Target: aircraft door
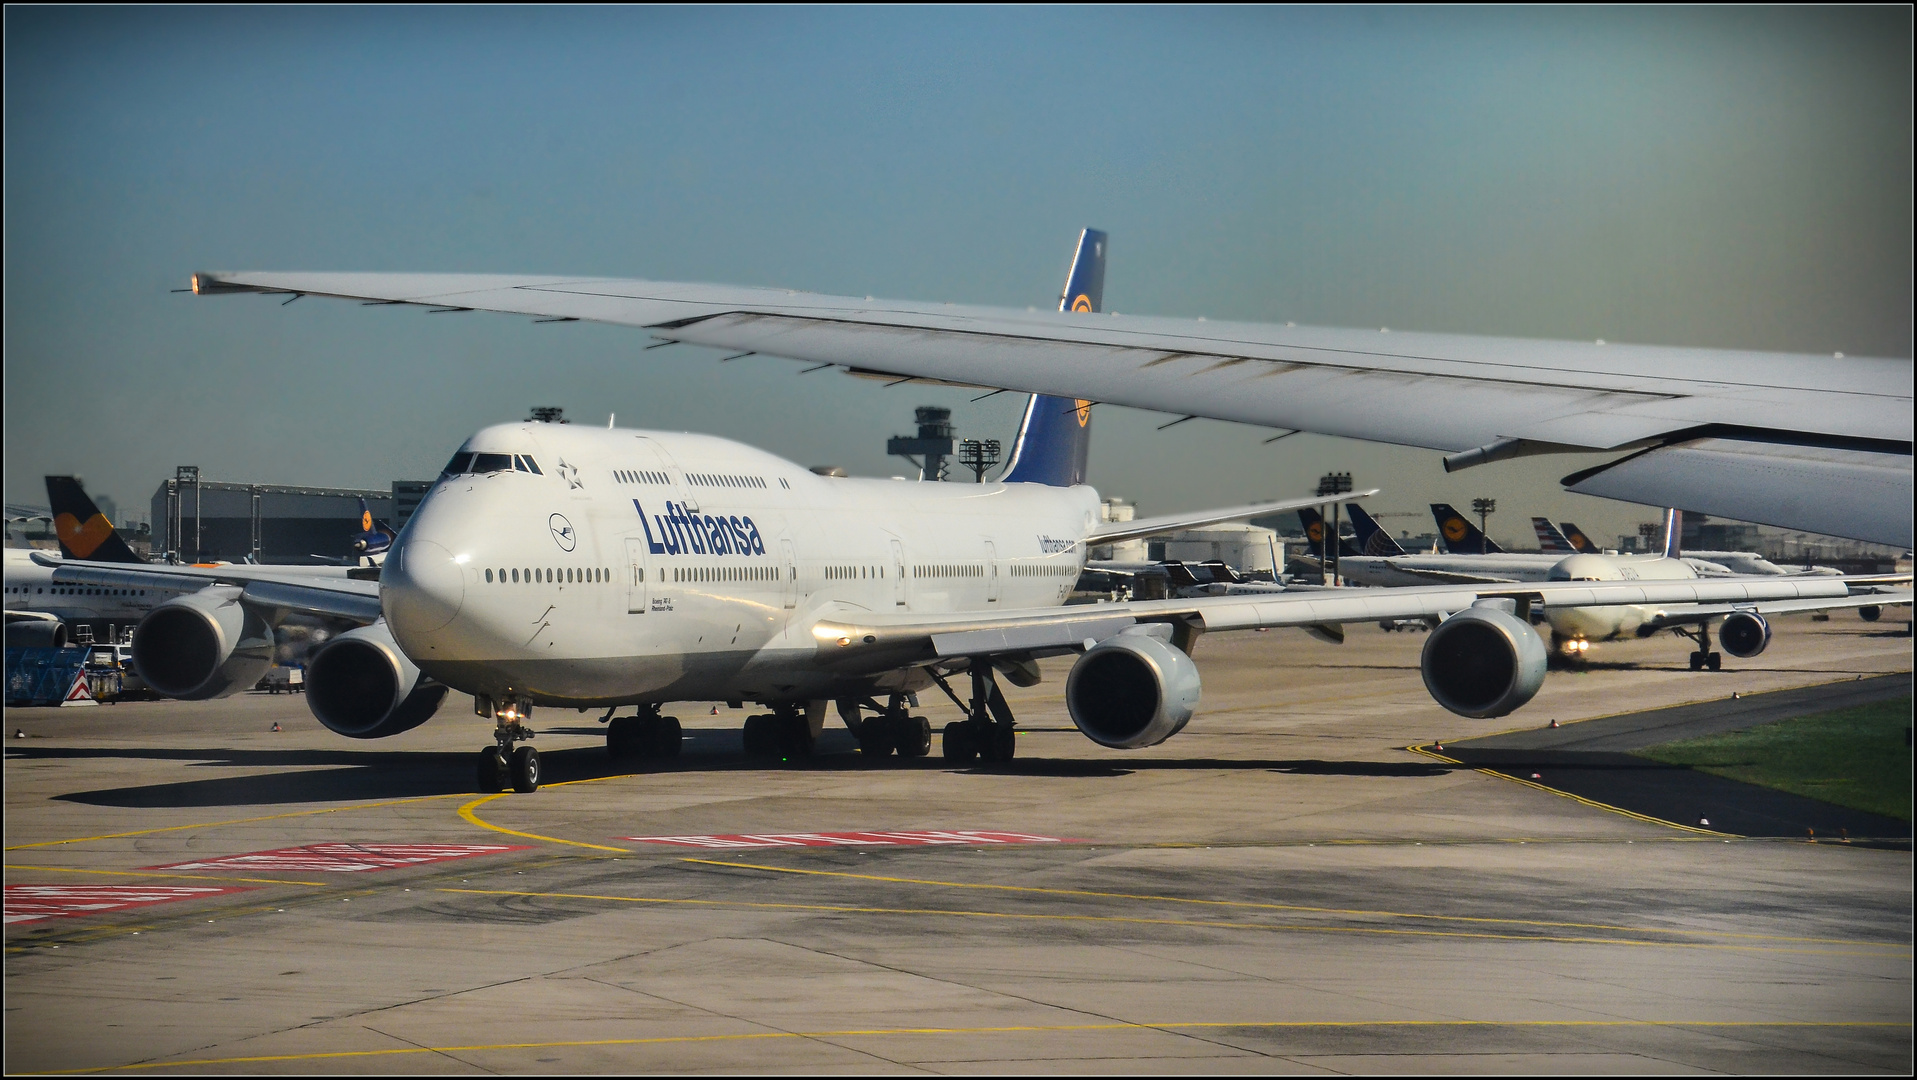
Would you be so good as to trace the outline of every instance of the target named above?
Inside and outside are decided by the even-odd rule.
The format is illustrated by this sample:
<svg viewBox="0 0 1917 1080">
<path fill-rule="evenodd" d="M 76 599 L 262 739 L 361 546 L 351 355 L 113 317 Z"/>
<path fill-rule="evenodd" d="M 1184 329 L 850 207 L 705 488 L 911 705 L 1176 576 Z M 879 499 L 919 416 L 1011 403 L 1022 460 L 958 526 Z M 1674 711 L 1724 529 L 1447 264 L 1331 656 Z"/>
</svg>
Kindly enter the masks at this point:
<svg viewBox="0 0 1917 1080">
<path fill-rule="evenodd" d="M 986 566 L 986 598 L 989 603 L 996 603 L 1000 598 L 1000 573 L 995 544 L 989 540 L 984 542 Z"/>
<path fill-rule="evenodd" d="M 627 537 L 625 541 L 627 564 L 626 570 L 627 584 L 627 610 L 629 614 L 645 613 L 649 607 L 649 584 L 646 578 L 647 571 L 646 560 L 647 547 L 643 538 Z"/>
<path fill-rule="evenodd" d="M 797 597 L 797 572 L 795 546 L 791 539 L 781 539 L 780 544 L 782 554 L 783 606 L 789 609 L 796 607 Z"/>
<path fill-rule="evenodd" d="M 906 606 L 906 576 L 905 559 L 901 541 L 894 539 L 889 542 L 893 564 L 894 596 L 895 606 Z"/>
</svg>

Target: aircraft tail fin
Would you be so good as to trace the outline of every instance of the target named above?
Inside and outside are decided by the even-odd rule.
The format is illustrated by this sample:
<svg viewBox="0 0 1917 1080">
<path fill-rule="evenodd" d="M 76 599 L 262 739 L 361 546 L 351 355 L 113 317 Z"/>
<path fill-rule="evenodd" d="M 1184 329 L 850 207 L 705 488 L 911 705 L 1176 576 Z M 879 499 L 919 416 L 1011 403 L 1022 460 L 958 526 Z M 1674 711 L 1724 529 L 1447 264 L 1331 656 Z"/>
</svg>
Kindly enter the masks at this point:
<svg viewBox="0 0 1917 1080">
<path fill-rule="evenodd" d="M 1448 504 L 1430 504 L 1437 523 L 1440 538 L 1449 554 L 1504 554 L 1503 549 L 1485 535 L 1479 528 Z"/>
<path fill-rule="evenodd" d="M 397 534 L 385 521 L 374 518 L 364 498 L 360 498 L 358 502 L 360 511 L 359 524 L 360 530 L 352 539 L 352 548 L 357 556 L 375 556 L 383 554 L 389 549 Z"/>
<path fill-rule="evenodd" d="M 115 531 L 113 525 L 86 493 L 81 479 L 71 476 L 45 476 L 45 482 L 62 557 L 69 559 L 122 563 L 145 563 Z"/>
<path fill-rule="evenodd" d="M 1356 533 L 1355 544 L 1364 556 L 1391 557 L 1406 555 L 1404 549 L 1366 512 L 1357 504 L 1351 503 L 1346 508 Z"/>
<path fill-rule="evenodd" d="M 1305 555 L 1312 558 L 1323 558 L 1325 525 L 1322 515 L 1315 508 L 1303 507 L 1296 511 L 1306 538 Z"/>
<path fill-rule="evenodd" d="M 1664 523 L 1664 534 L 1663 557 L 1670 559 L 1681 559 L 1682 512 L 1674 508 L 1667 508 Z"/>
<path fill-rule="evenodd" d="M 1545 517 L 1532 517 L 1532 521 L 1541 552 L 1548 554 L 1560 554 L 1567 555 L 1575 553 L 1579 550 Z"/>
<path fill-rule="evenodd" d="M 1004 482 L 1038 483 L 1053 486 L 1072 486 L 1084 483 L 1088 459 L 1091 401 L 1036 395 L 1030 399 L 1013 447 L 1010 461 L 1000 479 Z M 1060 310 L 1088 314 L 1101 310 L 1107 238 L 1103 231 L 1083 229 L 1060 303 Z"/>
<path fill-rule="evenodd" d="M 1598 546 L 1589 540 L 1582 530 L 1573 523 L 1567 521 L 1560 523 L 1562 534 L 1575 551 L 1582 553 L 1600 554 Z"/>
</svg>

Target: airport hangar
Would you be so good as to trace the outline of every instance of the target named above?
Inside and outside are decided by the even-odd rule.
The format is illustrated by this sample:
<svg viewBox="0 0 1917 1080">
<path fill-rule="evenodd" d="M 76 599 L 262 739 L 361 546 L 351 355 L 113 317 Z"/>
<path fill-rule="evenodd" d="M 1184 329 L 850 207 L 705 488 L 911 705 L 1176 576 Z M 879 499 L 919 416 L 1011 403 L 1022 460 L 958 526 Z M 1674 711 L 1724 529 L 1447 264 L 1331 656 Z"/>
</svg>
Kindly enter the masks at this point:
<svg viewBox="0 0 1917 1080">
<path fill-rule="evenodd" d="M 155 490 L 150 503 L 155 557 L 179 562 L 240 561 L 247 559 L 267 564 L 309 564 L 318 556 L 331 559 L 351 557 L 351 538 L 361 531 L 359 500 L 364 500 L 373 517 L 400 529 L 427 491 L 432 481 L 394 480 L 387 490 L 298 485 L 252 484 L 200 479 L 196 467 L 184 466 Z"/>
</svg>

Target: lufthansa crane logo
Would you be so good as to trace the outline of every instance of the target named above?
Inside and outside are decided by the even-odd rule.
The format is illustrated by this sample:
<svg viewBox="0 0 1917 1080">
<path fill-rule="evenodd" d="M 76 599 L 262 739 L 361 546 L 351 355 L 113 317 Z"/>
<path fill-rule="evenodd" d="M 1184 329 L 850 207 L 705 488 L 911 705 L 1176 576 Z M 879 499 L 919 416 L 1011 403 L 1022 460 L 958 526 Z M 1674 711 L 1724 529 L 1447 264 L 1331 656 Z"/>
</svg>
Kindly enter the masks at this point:
<svg viewBox="0 0 1917 1080">
<path fill-rule="evenodd" d="M 1080 294 L 1072 301 L 1071 310 L 1076 313 L 1089 313 L 1093 312 L 1093 305 L 1086 294 Z"/>
<path fill-rule="evenodd" d="M 556 544 L 563 550 L 569 552 L 573 551 L 576 545 L 577 538 L 573 526 L 566 517 L 561 514 L 555 513 L 549 517 L 549 529 Z"/>
<path fill-rule="evenodd" d="M 370 510 L 362 511 L 361 524 L 361 532 L 370 532 L 372 528 L 372 517 Z"/>
<path fill-rule="evenodd" d="M 1308 539 L 1313 542 L 1321 542 L 1323 535 L 1323 527 L 1322 523 L 1314 522 L 1306 530 Z"/>
<path fill-rule="evenodd" d="M 1084 429 L 1089 423 L 1090 414 L 1093 403 L 1083 399 L 1075 399 L 1076 405 L 1075 412 L 1079 426 Z"/>
<path fill-rule="evenodd" d="M 1463 541 L 1467 534 L 1467 525 L 1460 519 L 1455 517 L 1445 521 L 1443 528 L 1443 533 L 1447 540 L 1454 542 Z"/>
</svg>

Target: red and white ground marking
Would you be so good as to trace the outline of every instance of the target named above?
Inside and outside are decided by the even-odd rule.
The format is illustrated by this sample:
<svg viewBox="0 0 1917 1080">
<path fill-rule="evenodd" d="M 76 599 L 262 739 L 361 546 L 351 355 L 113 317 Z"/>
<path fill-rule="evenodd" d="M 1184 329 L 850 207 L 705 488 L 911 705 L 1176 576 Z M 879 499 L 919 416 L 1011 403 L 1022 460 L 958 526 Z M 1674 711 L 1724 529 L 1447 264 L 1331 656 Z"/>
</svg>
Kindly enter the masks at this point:
<svg viewBox="0 0 1917 1080">
<path fill-rule="evenodd" d="M 527 849 L 526 845 L 411 844 L 371 844 L 326 843 L 171 864 L 145 869 L 162 870 L 308 872 L 368 872 Z"/>
<path fill-rule="evenodd" d="M 682 836 L 633 836 L 620 838 L 628 841 L 708 849 L 736 849 L 790 847 L 1033 844 L 1076 842 L 1069 839 L 1021 833 L 979 830 L 936 830 L 932 831 L 878 831 Z"/>
<path fill-rule="evenodd" d="M 6 885 L 3 920 L 8 925 L 59 917 L 72 917 L 247 891 L 252 887 L 232 886 L 106 886 Z"/>
</svg>

